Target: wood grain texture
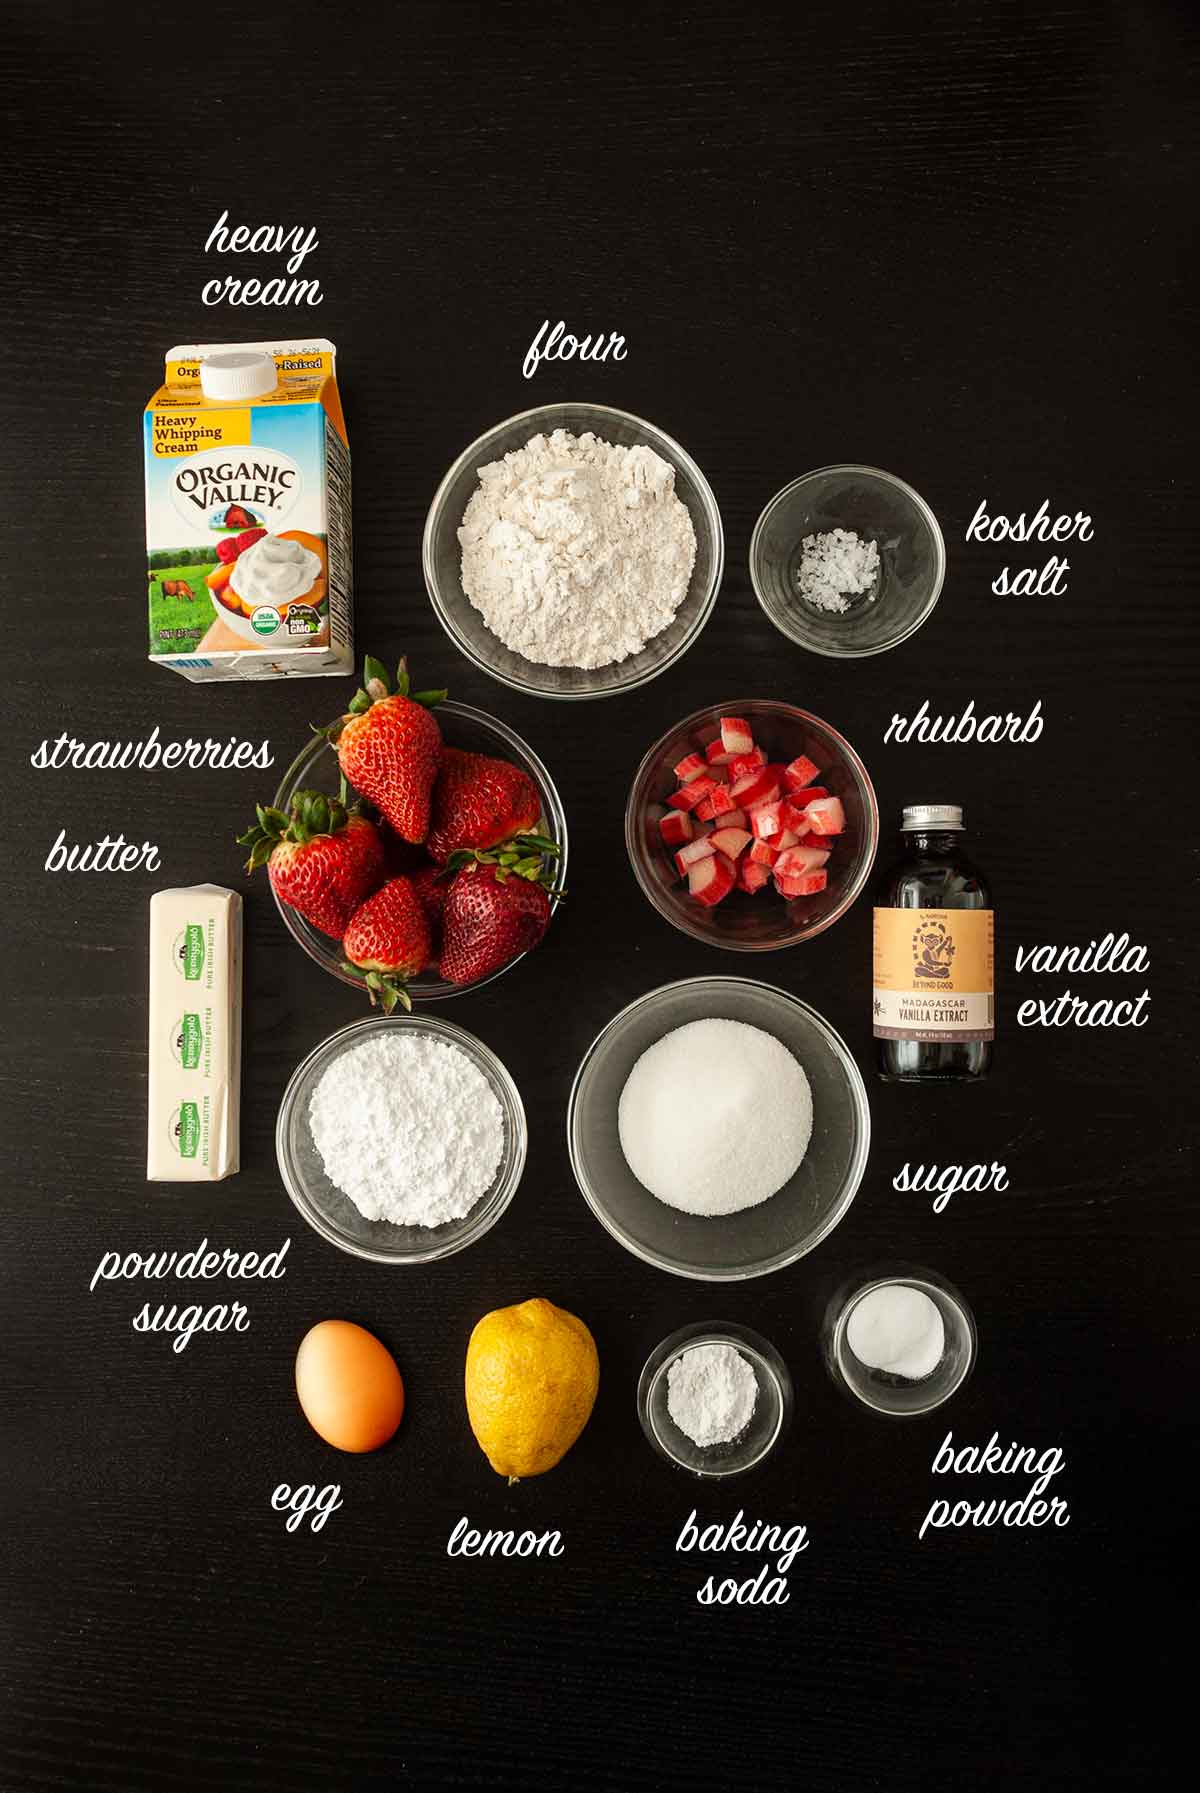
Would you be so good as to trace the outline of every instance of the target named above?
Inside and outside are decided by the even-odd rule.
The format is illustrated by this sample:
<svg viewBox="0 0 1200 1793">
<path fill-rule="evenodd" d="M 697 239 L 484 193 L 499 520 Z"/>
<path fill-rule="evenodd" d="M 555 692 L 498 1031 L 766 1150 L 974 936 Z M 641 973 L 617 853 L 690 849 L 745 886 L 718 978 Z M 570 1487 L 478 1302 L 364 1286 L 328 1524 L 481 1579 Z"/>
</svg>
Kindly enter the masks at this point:
<svg viewBox="0 0 1200 1793">
<path fill-rule="evenodd" d="M 0 1786 L 8 1793 L 551 1787 L 653 1793 L 738 1786 L 829 1793 L 1173 1788 L 1182 1728 L 1167 1687 L 1190 1578 L 1185 1465 L 1195 1390 L 1197 1221 L 1187 1157 L 1193 1073 L 1194 744 L 1185 712 L 1196 638 L 1195 269 L 1184 248 L 1197 197 L 1196 34 L 1181 8 L 1073 4 L 651 10 L 408 5 L 377 32 L 352 11 L 208 9 L 185 24 L 89 2 L 11 7 L 0 87 L 7 129 L 3 428 L 7 793 L 4 1115 Z M 295 1217 L 274 1169 L 274 1112 L 294 1064 L 359 1006 L 288 944 L 266 892 L 241 880 L 233 840 L 264 788 L 253 773 L 35 773 L 29 760 L 42 738 L 269 737 L 278 769 L 343 697 L 339 684 L 196 688 L 145 664 L 139 414 L 170 343 L 313 327 L 337 340 L 354 457 L 358 640 L 510 722 L 549 762 L 572 823 L 571 896 L 544 947 L 509 978 L 452 1008 L 510 1067 L 530 1116 L 529 1168 L 510 1214 L 473 1250 L 412 1275 L 340 1256 Z M 870 1170 L 849 1216 L 813 1257 L 770 1279 L 716 1291 L 653 1272 L 598 1229 L 574 1186 L 563 1138 L 566 1096 L 582 1050 L 616 1009 L 655 984 L 733 964 L 672 932 L 639 895 L 621 841 L 627 779 L 649 742 L 678 715 L 737 693 L 790 697 L 841 727 L 870 766 L 886 823 L 919 796 L 961 800 L 998 895 L 999 1037 L 995 1075 L 973 1092 L 872 1088 Z M 433 487 L 465 441 L 525 405 L 582 394 L 649 416 L 683 442 L 713 482 L 726 527 L 727 569 L 715 615 L 691 654 L 645 692 L 582 708 L 523 700 L 458 659 L 423 594 L 420 534 Z M 947 587 L 927 627 L 896 652 L 858 665 L 806 658 L 764 621 L 746 574 L 748 536 L 766 499 L 799 471 L 843 458 L 894 468 L 929 498 L 948 540 Z M 143 1183 L 146 901 L 156 885 L 210 879 L 248 892 L 243 1174 L 208 1193 Z M 798 1422 L 770 1465 L 726 1494 L 686 1482 L 647 1451 L 633 1409 L 640 1363 L 666 1331 L 722 1315 L 764 1331 L 793 1370 Z M 815 1349 L 824 1304 L 847 1275 L 894 1256 L 937 1267 L 967 1291 L 981 1328 L 978 1373 L 941 1416 L 892 1428 L 838 1398 Z M 464 1343 L 482 1311 L 539 1292 L 582 1314 L 600 1343 L 603 1384 L 593 1423 L 554 1475 L 509 1491 L 487 1472 L 461 1411 Z M 286 1280 L 250 1292 L 251 1334 L 197 1337 L 182 1355 L 129 1329 L 142 1285 L 87 1286 L 102 1252 L 191 1248 L 201 1237 L 249 1251 L 291 1240 Z M 935 1448 L 946 1432 L 1063 1446 L 1070 1529 L 916 1538 Z M 310 1323 L 340 1313 L 393 1346 L 409 1387 L 402 1433 L 377 1458 L 337 1460 L 309 1431 L 290 1393 L 293 1351 Z M 1067 982 L 1011 972 L 1017 943 L 1085 941 L 1112 928 L 1149 944 L 1153 1024 L 1135 1035 L 1018 1030 L 1017 1002 Z M 325 305 L 304 315 L 203 308 L 204 240 L 223 208 L 235 219 L 314 223 Z M 809 1526 L 783 1610 L 702 1611 L 692 1596 L 711 1566 L 673 1549 L 689 1509 Z M 998 509 L 1085 509 L 1097 525 L 1058 601 L 1000 600 L 987 587 L 1007 556 L 963 537 L 981 497 Z M 825 1013 L 868 1068 L 869 907 L 863 902 L 820 941 L 756 967 Z M 928 698 L 934 710 L 1044 707 L 1043 739 L 1025 749 L 883 745 L 888 719 Z M 48 877 L 41 864 L 59 828 L 73 841 L 115 830 L 160 843 L 160 875 Z M 452 1562 L 444 1543 L 461 1513 L 477 1524 L 562 1528 L 561 1562 Z M 891 1186 L 902 1163 L 1006 1161 L 1011 1190 L 954 1200 L 944 1216 Z M 626 362 L 519 372 L 542 317 L 627 336 Z M 276 1483 L 339 1479 L 346 1504 L 321 1534 L 288 1536 L 268 1500 Z"/>
</svg>

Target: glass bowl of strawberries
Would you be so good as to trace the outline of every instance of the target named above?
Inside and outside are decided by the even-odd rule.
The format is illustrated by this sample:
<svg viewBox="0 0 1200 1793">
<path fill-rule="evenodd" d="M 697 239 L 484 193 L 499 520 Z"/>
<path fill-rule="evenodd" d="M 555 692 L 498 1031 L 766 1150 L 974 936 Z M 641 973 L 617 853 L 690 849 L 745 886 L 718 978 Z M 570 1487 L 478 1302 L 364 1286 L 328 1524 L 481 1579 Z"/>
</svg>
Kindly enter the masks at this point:
<svg viewBox="0 0 1200 1793">
<path fill-rule="evenodd" d="M 792 946 L 829 928 L 851 905 L 869 878 L 878 842 L 878 805 L 868 773 L 852 746 L 831 726 L 806 710 L 773 700 L 739 699 L 693 713 L 670 730 L 647 752 L 634 778 L 626 810 L 626 845 L 635 875 L 649 901 L 672 925 L 695 938 L 733 951 L 764 952 Z"/>
<path fill-rule="evenodd" d="M 542 938 L 562 889 L 568 850 L 566 815 L 551 776 L 533 750 L 499 719 L 436 692 L 409 694 L 403 662 L 398 685 L 377 662 L 367 660 L 363 686 L 345 719 L 313 737 L 286 770 L 271 808 L 260 810 L 258 826 L 241 838 L 250 851 L 249 867 L 267 865 L 275 901 L 288 931 L 310 958 L 344 983 L 362 990 L 386 1012 L 475 990 L 507 970 Z"/>
</svg>

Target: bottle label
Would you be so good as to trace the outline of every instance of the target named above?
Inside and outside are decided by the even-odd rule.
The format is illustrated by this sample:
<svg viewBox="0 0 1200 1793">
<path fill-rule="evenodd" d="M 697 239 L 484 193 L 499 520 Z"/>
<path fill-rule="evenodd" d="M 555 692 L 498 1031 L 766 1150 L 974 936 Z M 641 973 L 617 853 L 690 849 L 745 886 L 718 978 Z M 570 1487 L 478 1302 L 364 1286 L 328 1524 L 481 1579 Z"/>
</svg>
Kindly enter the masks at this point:
<svg viewBox="0 0 1200 1793">
<path fill-rule="evenodd" d="M 873 1034 L 877 1039 L 947 1042 L 991 1041 L 994 1036 L 993 911 L 922 908 L 878 908 L 874 909 Z"/>
</svg>

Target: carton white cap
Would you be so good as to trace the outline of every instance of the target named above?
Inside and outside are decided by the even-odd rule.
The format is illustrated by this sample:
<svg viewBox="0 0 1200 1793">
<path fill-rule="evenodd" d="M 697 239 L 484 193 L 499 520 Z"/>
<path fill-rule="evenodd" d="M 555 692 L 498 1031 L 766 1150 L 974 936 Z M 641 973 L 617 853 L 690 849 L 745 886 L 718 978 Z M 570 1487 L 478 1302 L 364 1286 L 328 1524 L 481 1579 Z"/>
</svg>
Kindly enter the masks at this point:
<svg viewBox="0 0 1200 1793">
<path fill-rule="evenodd" d="M 253 399 L 274 391 L 278 383 L 275 361 L 271 355 L 258 351 L 232 351 L 209 356 L 200 362 L 200 380 L 204 396 L 212 401 L 223 402 Z"/>
</svg>

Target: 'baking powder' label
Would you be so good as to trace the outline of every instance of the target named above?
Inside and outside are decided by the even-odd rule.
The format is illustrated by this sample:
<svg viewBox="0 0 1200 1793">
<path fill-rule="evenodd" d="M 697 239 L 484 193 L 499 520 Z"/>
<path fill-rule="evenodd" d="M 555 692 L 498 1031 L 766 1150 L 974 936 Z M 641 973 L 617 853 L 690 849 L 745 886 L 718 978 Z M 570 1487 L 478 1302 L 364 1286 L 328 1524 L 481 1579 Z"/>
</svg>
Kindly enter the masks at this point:
<svg viewBox="0 0 1200 1793">
<path fill-rule="evenodd" d="M 873 1032 L 875 1038 L 929 1042 L 992 1041 L 994 1034 L 993 912 L 989 910 L 878 908 L 874 909 Z"/>
</svg>

